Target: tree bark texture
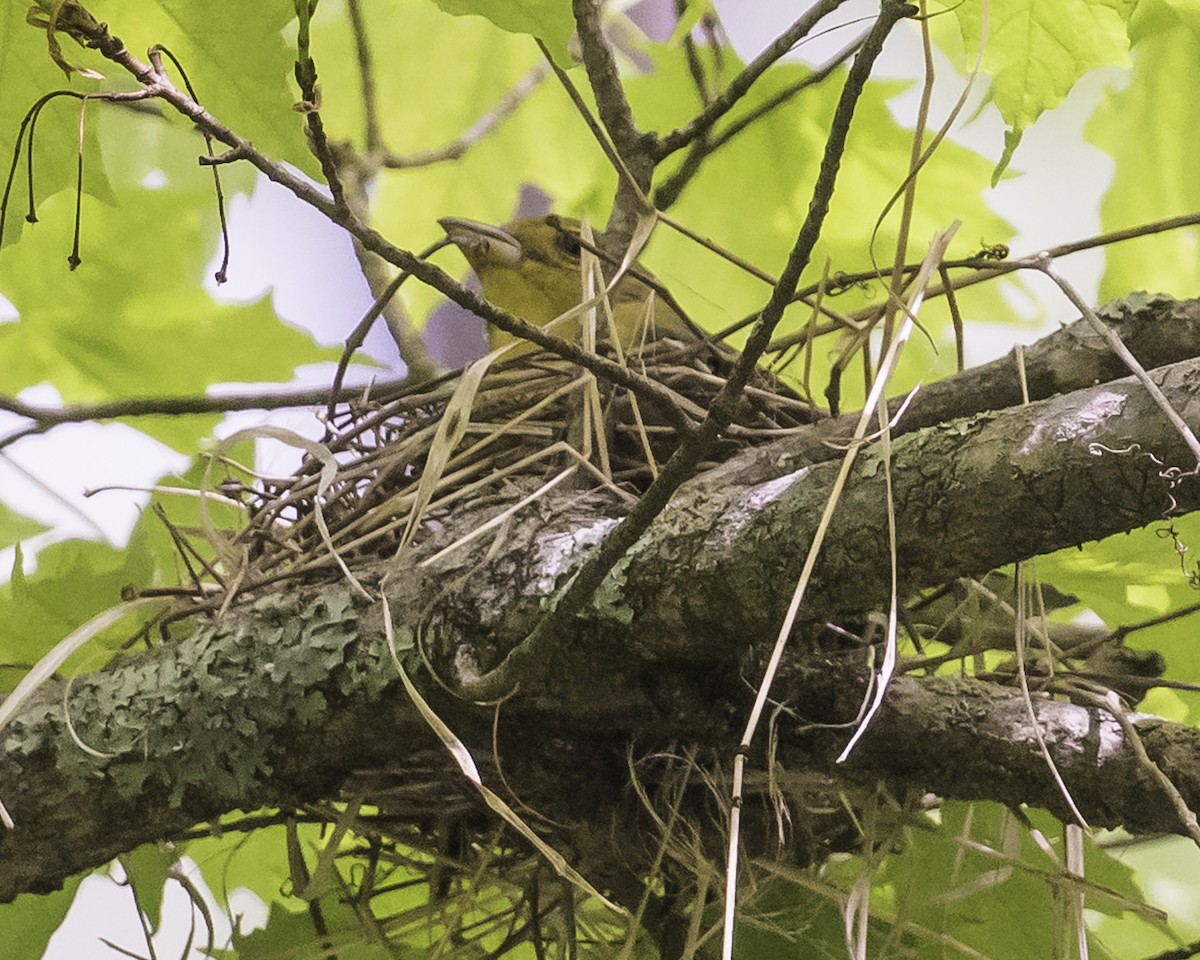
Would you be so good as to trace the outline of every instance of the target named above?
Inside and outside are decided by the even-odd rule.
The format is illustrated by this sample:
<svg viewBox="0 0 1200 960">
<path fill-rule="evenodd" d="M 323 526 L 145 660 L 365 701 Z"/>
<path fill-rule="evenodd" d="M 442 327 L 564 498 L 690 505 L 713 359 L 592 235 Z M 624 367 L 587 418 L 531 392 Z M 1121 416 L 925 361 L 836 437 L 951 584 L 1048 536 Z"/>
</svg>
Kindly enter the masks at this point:
<svg viewBox="0 0 1200 960">
<path fill-rule="evenodd" d="M 730 760 L 759 676 L 833 483 L 841 453 L 821 442 L 850 432 L 842 419 L 744 454 L 690 481 L 606 581 L 586 613 L 564 626 L 551 659 L 522 675 L 504 705 L 481 707 L 456 694 L 496 665 L 539 622 L 592 547 L 621 519 L 621 506 L 601 493 L 549 495 L 513 517 L 497 537 L 481 537 L 433 564 L 421 562 L 498 511 L 495 503 L 459 507 L 447 527 L 401 561 L 355 572 L 371 591 L 386 590 L 398 654 L 417 687 L 481 762 L 486 778 L 498 762 L 511 789 L 566 827 L 558 838 L 582 857 L 614 817 L 629 817 L 624 750 L 684 742 L 722 763 Z M 0 733 L 0 796 L 16 826 L 0 833 L 0 899 L 57 888 L 65 878 L 146 841 L 174 836 L 236 808 L 287 807 L 338 795 L 347 780 L 381 768 L 402 777 L 434 766 L 456 781 L 450 760 L 403 690 L 385 638 L 382 604 L 359 599 L 343 582 L 321 582 L 249 596 L 218 619 L 198 620 L 178 637 L 67 685 L 51 680 Z M 1014 364 L 1000 360 L 919 393 L 897 425 L 890 463 L 901 595 L 1196 509 L 1195 479 L 1165 472 L 1194 467 L 1184 443 L 1141 388 L 1078 322 L 1029 349 L 1025 364 L 1033 402 L 1021 407 Z M 773 698 L 789 708 L 780 715 L 778 763 L 837 789 L 854 785 L 1039 806 L 1070 816 L 1033 734 L 1030 709 L 1077 806 L 1092 825 L 1180 833 L 1186 826 L 1109 712 L 1036 692 L 1030 705 L 1012 685 L 948 677 L 899 676 L 848 764 L 835 764 L 857 713 L 871 672 L 863 645 L 832 642 L 824 624 L 859 625 L 889 597 L 885 464 L 877 443 L 862 449 L 844 491 Z M 1140 297 L 1111 309 L 1107 315 L 1189 424 L 1200 417 L 1200 303 Z M 1135 720 L 1146 750 L 1193 810 L 1200 802 L 1200 732 L 1141 716 Z M 408 815 L 426 812 L 410 797 Z"/>
</svg>

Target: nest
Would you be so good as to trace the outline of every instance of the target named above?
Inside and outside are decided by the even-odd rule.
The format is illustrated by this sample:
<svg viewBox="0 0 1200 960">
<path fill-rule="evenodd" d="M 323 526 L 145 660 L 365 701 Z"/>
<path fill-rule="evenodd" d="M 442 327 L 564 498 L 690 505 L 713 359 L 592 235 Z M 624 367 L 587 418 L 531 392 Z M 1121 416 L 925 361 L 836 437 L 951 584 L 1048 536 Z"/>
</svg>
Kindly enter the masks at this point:
<svg viewBox="0 0 1200 960">
<path fill-rule="evenodd" d="M 476 367 L 385 397 L 367 391 L 359 401 L 334 410 L 321 449 L 310 451 L 294 477 L 267 483 L 253 492 L 252 521 L 240 536 L 265 578 L 332 568 L 329 546 L 351 567 L 420 540 L 424 522 L 459 502 L 493 497 L 506 505 L 568 474 L 582 477 L 573 485 L 602 488 L 629 505 L 646 489 L 679 442 L 679 433 L 667 411 L 636 400 L 627 389 L 606 384 L 581 367 L 548 353 L 528 353 L 481 371 Z M 666 338 L 647 345 L 637 359 L 638 371 L 669 389 L 677 413 L 698 425 L 724 383 L 733 355 L 707 344 L 687 345 Z M 815 420 L 814 406 L 761 369 L 744 392 L 735 420 L 700 469 L 723 461 L 740 449 L 778 438 Z"/>
<path fill-rule="evenodd" d="M 650 343 L 636 360 L 638 371 L 667 388 L 674 410 L 657 409 L 558 356 L 532 352 L 485 368 L 477 365 L 434 382 L 386 393 L 369 389 L 357 402 L 334 409 L 323 442 L 310 444 L 301 468 L 290 478 L 262 481 L 252 491 L 233 481 L 223 489 L 241 495 L 249 509 L 250 523 L 219 548 L 241 572 L 224 593 L 224 602 L 282 580 L 340 578 L 339 564 L 357 573 L 408 545 L 422 550 L 435 521 L 466 503 L 495 502 L 492 522 L 524 508 L 556 484 L 570 479 L 574 490 L 599 490 L 610 496 L 616 509 L 644 493 L 679 443 L 678 414 L 699 425 L 724 383 L 733 355 L 708 344 Z M 619 915 L 591 907 L 546 859 L 480 803 L 477 793 L 439 750 L 399 758 L 393 769 L 361 769 L 343 787 L 354 817 L 352 855 L 361 873 L 360 896 L 422 886 L 429 891 L 417 906 L 382 919 L 374 933 L 399 942 L 432 929 L 462 954 L 500 956 L 519 943 L 547 944 L 543 928 L 568 930 L 578 943 L 621 944 L 633 931 Z M 703 851 L 720 848 L 723 789 L 712 791 L 697 759 L 654 758 L 615 801 L 648 833 L 631 832 L 598 860 L 602 879 L 616 863 L 623 871 L 664 858 L 653 870 L 693 896 L 697 912 L 720 881 L 720 869 Z M 743 394 L 734 421 L 700 469 L 813 422 L 815 409 L 769 374 L 759 371 Z M 515 782 L 529 785 L 528 769 L 577 762 L 589 790 L 599 789 L 595 771 L 627 773 L 630 764 L 595 763 L 591 753 L 610 750 L 589 737 L 577 753 L 557 738 L 540 746 L 546 753 L 516 750 Z M 571 831 L 522 807 L 553 849 L 570 842 Z M 447 521 L 432 551 L 449 549 L 478 532 Z M 349 812 L 324 803 L 305 812 L 318 822 L 343 825 Z M 485 779 L 502 782 L 498 755 Z M 694 809 L 690 819 L 679 816 L 685 794 Z M 507 931 L 496 948 L 494 932 Z"/>
</svg>

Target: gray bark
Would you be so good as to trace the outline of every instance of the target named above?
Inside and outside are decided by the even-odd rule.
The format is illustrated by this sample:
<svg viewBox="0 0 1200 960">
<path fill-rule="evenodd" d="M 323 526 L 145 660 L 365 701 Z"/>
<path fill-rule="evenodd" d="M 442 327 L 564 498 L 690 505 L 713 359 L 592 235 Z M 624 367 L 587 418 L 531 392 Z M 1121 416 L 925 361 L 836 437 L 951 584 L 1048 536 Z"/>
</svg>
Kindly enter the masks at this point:
<svg viewBox="0 0 1200 960">
<path fill-rule="evenodd" d="M 345 584 L 325 582 L 260 594 L 173 640 L 73 683 L 66 703 L 83 751 L 66 728 L 63 685 L 49 682 L 1 734 L 0 795 L 17 826 L 0 834 L 0 902 L 27 890 L 55 890 L 63 879 L 145 841 L 174 836 L 235 808 L 284 807 L 337 795 L 347 781 L 383 769 L 400 778 L 435 769 L 440 793 L 409 794 L 395 813 L 416 818 L 450 801 L 470 805 L 471 796 L 406 697 L 387 649 L 380 604 L 356 600 Z M 624 747 L 683 741 L 721 762 L 729 761 L 763 659 L 773 639 L 839 465 L 819 440 L 838 431 L 827 423 L 803 435 L 746 454 L 691 481 L 607 581 L 586 614 L 565 626 L 552 659 L 526 672 L 501 710 L 499 751 L 508 784 L 563 825 L 561 839 L 616 889 L 618 868 L 589 838 L 608 833 L 612 818 L 639 821 L 623 789 Z M 919 397 L 897 430 L 891 464 L 902 593 L 1143 525 L 1198 505 L 1194 480 L 1173 484 L 1157 461 L 1190 470 L 1188 451 L 1150 399 L 1074 326 L 1029 352 L 1033 404 L 1015 407 L 1003 362 L 961 375 Z M 859 783 L 1067 811 L 1032 737 L 1025 703 L 1010 685 L 943 678 L 900 676 L 848 766 L 833 763 L 849 732 L 820 726 L 852 720 L 870 675 L 861 646 L 830 646 L 823 624 L 855 625 L 887 598 L 889 579 L 884 471 L 877 446 L 866 447 L 849 477 L 775 697 L 803 709 L 780 725 L 781 763 L 816 779 L 831 795 Z M 485 538 L 426 568 L 418 561 L 495 512 L 495 504 L 459 508 L 448 528 L 398 567 L 355 571 L 374 590 L 385 573 L 399 653 L 420 689 L 488 770 L 493 713 L 453 694 L 498 663 L 540 619 L 598 537 L 620 520 L 620 507 L 604 496 L 574 494 L 546 498 L 513 519 L 499 546 Z M 1038 695 L 1034 705 L 1055 762 L 1089 823 L 1141 831 L 1182 831 L 1176 811 L 1142 769 L 1114 721 L 1100 710 Z M 1120 329 L 1187 421 L 1200 421 L 1200 361 L 1200 310 L 1195 303 L 1140 302 Z M 1200 737 L 1193 728 L 1141 720 L 1146 749 L 1193 809 L 1200 800 Z"/>
</svg>

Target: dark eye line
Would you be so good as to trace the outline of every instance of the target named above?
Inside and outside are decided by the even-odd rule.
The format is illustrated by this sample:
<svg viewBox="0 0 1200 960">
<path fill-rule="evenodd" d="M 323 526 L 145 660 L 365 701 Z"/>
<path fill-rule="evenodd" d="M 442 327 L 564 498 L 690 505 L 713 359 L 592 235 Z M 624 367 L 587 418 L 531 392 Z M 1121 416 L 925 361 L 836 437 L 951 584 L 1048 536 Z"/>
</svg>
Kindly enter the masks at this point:
<svg viewBox="0 0 1200 960">
<path fill-rule="evenodd" d="M 537 248 L 527 245 L 523 245 L 522 259 L 530 260 L 545 264 L 553 264 L 553 258 Z"/>
<path fill-rule="evenodd" d="M 555 247 L 563 253 L 573 258 L 579 258 L 581 250 L 581 243 L 579 238 L 573 234 L 560 229 L 556 231 L 554 242 Z"/>
</svg>

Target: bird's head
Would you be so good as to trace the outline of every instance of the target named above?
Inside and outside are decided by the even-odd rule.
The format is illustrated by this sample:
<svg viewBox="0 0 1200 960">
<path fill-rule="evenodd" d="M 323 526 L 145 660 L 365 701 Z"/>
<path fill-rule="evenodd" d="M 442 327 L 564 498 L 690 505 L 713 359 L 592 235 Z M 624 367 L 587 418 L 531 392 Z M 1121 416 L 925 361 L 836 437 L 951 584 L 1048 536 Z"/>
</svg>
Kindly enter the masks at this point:
<svg viewBox="0 0 1200 960">
<path fill-rule="evenodd" d="M 546 217 L 520 219 L 503 226 L 495 226 L 460 218 L 448 217 L 438 220 L 451 241 L 459 248 L 479 279 L 485 297 L 497 306 L 535 325 L 542 325 L 578 305 L 581 299 L 579 222 L 551 215 Z"/>
<path fill-rule="evenodd" d="M 479 279 L 484 296 L 495 305 L 538 327 L 574 309 L 583 301 L 580 261 L 582 244 L 579 221 L 552 215 L 520 219 L 503 226 L 494 226 L 450 216 L 439 221 L 451 242 L 458 246 Z M 636 263 L 622 277 L 608 297 L 615 325 L 624 348 L 664 335 L 691 341 L 701 336 L 674 306 L 655 295 L 653 275 Z M 553 331 L 566 339 L 578 338 L 583 320 L 577 317 Z M 511 336 L 492 328 L 489 336 L 493 347 L 509 342 Z"/>
</svg>

